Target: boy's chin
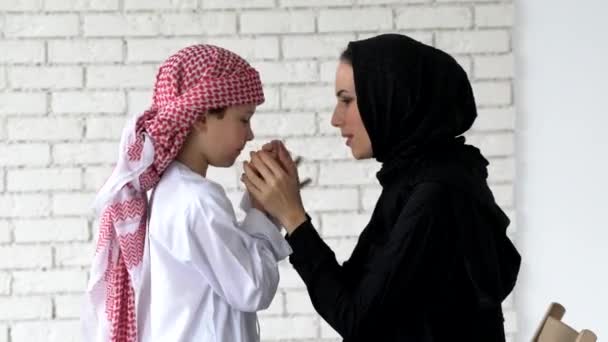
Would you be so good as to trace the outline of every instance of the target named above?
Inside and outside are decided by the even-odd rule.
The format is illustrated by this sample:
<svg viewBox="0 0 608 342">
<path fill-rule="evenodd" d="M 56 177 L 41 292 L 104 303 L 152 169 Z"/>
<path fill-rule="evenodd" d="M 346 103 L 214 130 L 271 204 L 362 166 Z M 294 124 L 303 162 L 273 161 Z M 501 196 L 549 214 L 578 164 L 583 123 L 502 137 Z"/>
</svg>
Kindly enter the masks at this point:
<svg viewBox="0 0 608 342">
<path fill-rule="evenodd" d="M 227 168 L 231 167 L 235 164 L 236 160 L 236 158 L 227 158 L 224 160 L 216 161 L 212 163 L 209 163 L 214 167 L 223 168 Z"/>
</svg>

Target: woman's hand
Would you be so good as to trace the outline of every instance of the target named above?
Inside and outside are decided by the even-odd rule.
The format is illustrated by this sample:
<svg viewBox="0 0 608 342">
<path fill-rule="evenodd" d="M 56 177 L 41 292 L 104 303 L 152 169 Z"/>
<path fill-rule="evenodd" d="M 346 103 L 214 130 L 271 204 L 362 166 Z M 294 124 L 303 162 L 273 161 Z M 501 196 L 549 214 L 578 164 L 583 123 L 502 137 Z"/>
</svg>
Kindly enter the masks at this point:
<svg viewBox="0 0 608 342">
<path fill-rule="evenodd" d="M 268 146 L 261 151 L 252 153 L 251 162 L 244 162 L 244 174 L 241 178 L 250 194 L 263 206 L 265 210 L 282 224 L 290 234 L 301 224 L 306 221 L 306 216 L 299 190 L 299 179 L 296 165 L 281 142 L 271 142 L 272 151 Z M 273 156 L 272 152 L 276 152 L 277 161 Z"/>
</svg>

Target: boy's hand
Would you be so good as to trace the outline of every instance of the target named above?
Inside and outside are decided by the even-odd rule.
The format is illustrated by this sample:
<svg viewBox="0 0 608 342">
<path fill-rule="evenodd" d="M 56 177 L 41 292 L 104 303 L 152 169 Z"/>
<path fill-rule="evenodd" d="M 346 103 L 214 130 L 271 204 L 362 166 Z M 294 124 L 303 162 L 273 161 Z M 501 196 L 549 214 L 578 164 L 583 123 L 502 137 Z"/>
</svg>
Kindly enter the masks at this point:
<svg viewBox="0 0 608 342">
<path fill-rule="evenodd" d="M 287 173 L 287 171 L 289 166 L 285 164 L 281 158 L 279 158 L 279 149 L 284 146 L 281 141 L 277 140 L 273 140 L 263 145 L 262 150 L 269 153 L 281 166 Z M 306 178 L 299 184 L 300 188 L 303 188 L 310 184 L 313 181 L 309 178 Z M 301 157 L 297 157 L 294 162 L 297 168 L 300 164 L 302 160 Z M 290 155 L 289 151 L 285 151 Z"/>
</svg>

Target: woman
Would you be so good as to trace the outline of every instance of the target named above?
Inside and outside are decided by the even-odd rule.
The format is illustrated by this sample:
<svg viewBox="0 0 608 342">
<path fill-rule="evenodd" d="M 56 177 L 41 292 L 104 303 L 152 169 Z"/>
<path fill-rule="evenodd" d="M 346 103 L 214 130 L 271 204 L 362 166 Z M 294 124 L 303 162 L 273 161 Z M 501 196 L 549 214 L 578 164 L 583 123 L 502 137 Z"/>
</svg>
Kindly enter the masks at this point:
<svg viewBox="0 0 608 342">
<path fill-rule="evenodd" d="M 383 165 L 377 176 L 383 189 L 368 224 L 362 233 L 349 260 L 339 266 L 332 251 L 320 237 L 305 213 L 299 193 L 297 171 L 284 145 L 275 143 L 255 154 L 245 168 L 243 180 L 249 191 L 288 231 L 287 239 L 293 250 L 290 261 L 305 283 L 315 309 L 346 341 L 505 341 L 501 303 L 514 287 L 520 263 L 519 255 L 506 235 L 509 220 L 496 203 L 486 181 L 488 163 L 476 148 L 465 144 L 461 135 L 471 127 L 476 117 L 476 107 L 471 87 L 466 74 L 454 59 L 446 53 L 401 35 L 388 34 L 350 43 L 341 58 L 336 75 L 336 94 L 338 101 L 331 123 L 340 129 L 355 159 L 374 158 Z M 279 163 L 272 156 L 273 149 L 277 150 Z"/>
</svg>

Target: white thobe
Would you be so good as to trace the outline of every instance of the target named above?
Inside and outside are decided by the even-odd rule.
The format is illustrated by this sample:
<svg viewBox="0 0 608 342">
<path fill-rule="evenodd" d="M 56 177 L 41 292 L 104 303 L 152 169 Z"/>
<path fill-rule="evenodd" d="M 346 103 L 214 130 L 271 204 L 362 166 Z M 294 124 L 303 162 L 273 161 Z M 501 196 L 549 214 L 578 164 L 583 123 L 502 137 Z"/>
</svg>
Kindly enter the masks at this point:
<svg viewBox="0 0 608 342">
<path fill-rule="evenodd" d="M 231 203 L 222 187 L 192 171 L 183 164 L 174 161 L 166 170 L 151 196 L 150 207 L 150 218 L 144 260 L 144 273 L 148 275 L 136 300 L 140 341 L 145 342 L 155 341 L 242 342 L 259 341 L 259 328 L 256 311 L 263 310 L 269 306 L 277 290 L 279 279 L 278 262 L 290 255 L 291 249 L 275 224 L 262 212 L 247 205 L 247 196 L 241 206 L 247 213 L 242 223 L 238 223 Z"/>
</svg>

